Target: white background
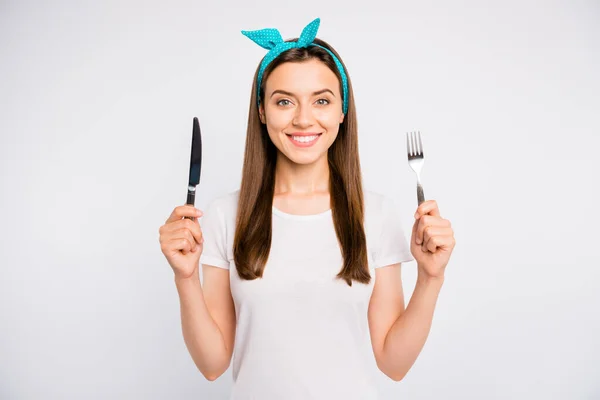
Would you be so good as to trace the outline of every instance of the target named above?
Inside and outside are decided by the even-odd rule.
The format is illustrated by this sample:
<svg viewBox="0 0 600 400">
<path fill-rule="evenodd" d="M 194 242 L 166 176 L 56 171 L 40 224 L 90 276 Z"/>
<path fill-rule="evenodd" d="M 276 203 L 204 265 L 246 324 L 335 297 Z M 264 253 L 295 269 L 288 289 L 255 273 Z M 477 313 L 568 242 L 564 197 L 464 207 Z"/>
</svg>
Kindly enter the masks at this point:
<svg viewBox="0 0 600 400">
<path fill-rule="evenodd" d="M 340 53 L 354 85 L 359 123 L 360 151 L 365 187 L 394 197 L 409 233 L 416 204 L 415 177 L 406 162 L 405 131 L 421 130 L 427 159 L 422 175 L 426 198 L 437 200 L 443 217 L 453 222 L 457 244 L 449 264 L 428 342 L 407 377 L 397 384 L 380 373 L 382 399 L 600 399 L 600 331 L 598 186 L 600 115 L 600 5 L 599 1 L 393 2 L 304 1 L 214 2 L 204 1 L 38 2 L 0 1 L 0 164 L 1 168 L 0 399 L 226 399 L 231 386 L 231 369 L 215 382 L 206 382 L 189 357 L 181 334 L 178 298 L 171 270 L 159 249 L 158 230 L 173 208 L 185 202 L 193 116 L 199 116 L 204 142 L 203 172 L 196 205 L 201 209 L 217 196 L 239 188 L 252 76 L 265 51 L 239 32 L 274 26 L 287 38 L 295 37 L 316 17 L 322 18 L 318 36 L 332 44 Z M 415 262 L 403 266 L 407 302 L 415 285 Z"/>
</svg>

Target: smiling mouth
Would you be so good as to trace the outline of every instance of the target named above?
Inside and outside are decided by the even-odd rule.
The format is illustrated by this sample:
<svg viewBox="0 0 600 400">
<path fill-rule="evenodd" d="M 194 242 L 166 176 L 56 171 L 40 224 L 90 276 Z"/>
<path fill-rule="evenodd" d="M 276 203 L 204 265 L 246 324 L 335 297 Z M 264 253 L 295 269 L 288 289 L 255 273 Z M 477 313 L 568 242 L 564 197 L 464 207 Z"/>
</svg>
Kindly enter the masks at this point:
<svg viewBox="0 0 600 400">
<path fill-rule="evenodd" d="M 297 135 L 285 134 L 295 142 L 304 144 L 311 143 L 317 140 L 319 136 L 323 135 L 320 132 L 319 134 L 309 135 Z"/>
</svg>

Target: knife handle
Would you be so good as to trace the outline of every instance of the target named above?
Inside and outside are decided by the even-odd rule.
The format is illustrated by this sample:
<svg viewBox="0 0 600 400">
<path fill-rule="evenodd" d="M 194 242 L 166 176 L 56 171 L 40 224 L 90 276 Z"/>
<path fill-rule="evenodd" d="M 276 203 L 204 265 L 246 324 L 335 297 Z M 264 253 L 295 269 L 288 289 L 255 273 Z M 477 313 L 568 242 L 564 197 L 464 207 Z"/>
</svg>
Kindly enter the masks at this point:
<svg viewBox="0 0 600 400">
<path fill-rule="evenodd" d="M 419 183 L 417 183 L 417 189 L 418 205 L 421 205 L 425 200 L 423 188 L 421 184 Z"/>
<path fill-rule="evenodd" d="M 194 206 L 195 202 L 195 189 L 197 189 L 193 186 L 189 186 L 188 188 L 186 205 L 190 205 Z M 193 220 L 196 218 L 187 216 L 183 218 L 185 218 Z"/>
</svg>

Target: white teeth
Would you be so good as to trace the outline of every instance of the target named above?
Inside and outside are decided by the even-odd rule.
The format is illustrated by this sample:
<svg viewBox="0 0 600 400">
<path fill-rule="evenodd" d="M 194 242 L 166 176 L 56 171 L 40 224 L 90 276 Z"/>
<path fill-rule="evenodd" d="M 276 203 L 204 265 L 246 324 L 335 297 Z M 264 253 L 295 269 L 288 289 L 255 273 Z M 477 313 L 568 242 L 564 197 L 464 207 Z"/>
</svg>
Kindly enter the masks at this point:
<svg viewBox="0 0 600 400">
<path fill-rule="evenodd" d="M 307 143 L 312 141 L 316 139 L 318 136 L 319 135 L 315 135 L 311 136 L 292 136 L 292 139 L 299 142 L 303 143 Z"/>
</svg>

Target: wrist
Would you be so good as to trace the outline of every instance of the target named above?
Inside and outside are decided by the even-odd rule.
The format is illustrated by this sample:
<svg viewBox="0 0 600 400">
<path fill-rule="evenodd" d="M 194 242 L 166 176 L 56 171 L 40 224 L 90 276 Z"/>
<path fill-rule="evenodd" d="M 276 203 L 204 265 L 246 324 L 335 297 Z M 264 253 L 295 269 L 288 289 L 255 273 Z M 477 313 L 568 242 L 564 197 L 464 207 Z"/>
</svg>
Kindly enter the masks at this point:
<svg viewBox="0 0 600 400">
<path fill-rule="evenodd" d="M 183 277 L 175 275 L 174 278 L 175 284 L 179 287 L 194 285 L 196 285 L 200 283 L 199 275 L 195 273 L 191 275 L 186 277 Z"/>
<path fill-rule="evenodd" d="M 442 286 L 445 278 L 443 274 L 439 276 L 432 276 L 425 274 L 427 273 L 419 272 L 417 278 L 417 283 L 418 283 L 430 286 Z"/>
</svg>

